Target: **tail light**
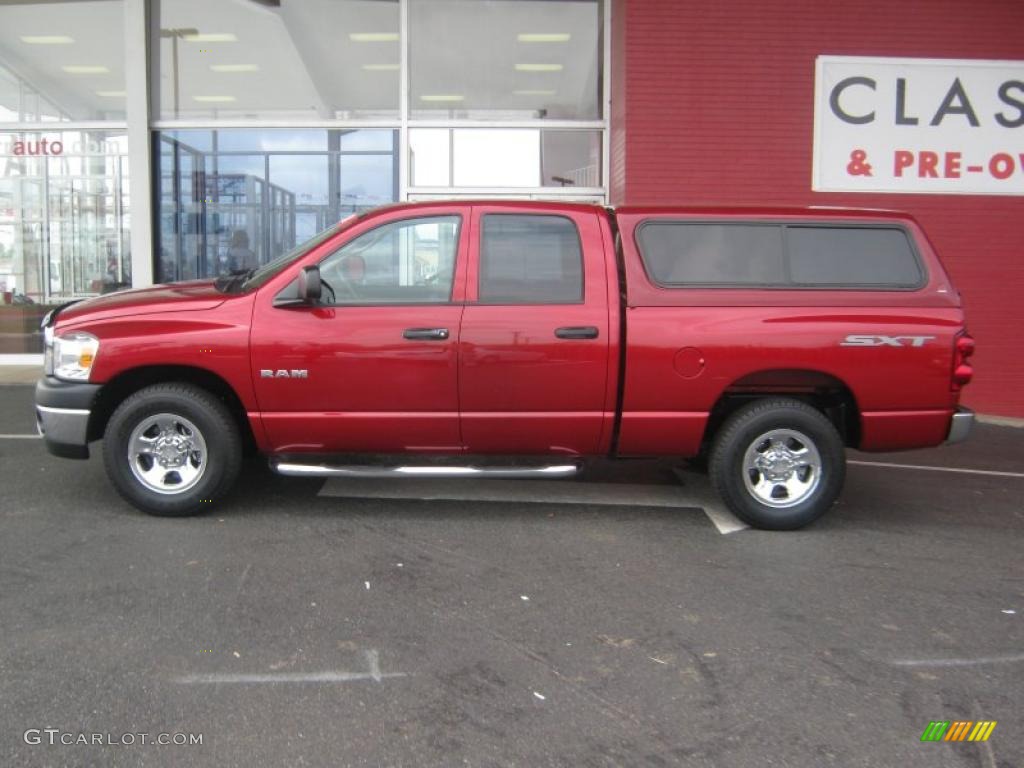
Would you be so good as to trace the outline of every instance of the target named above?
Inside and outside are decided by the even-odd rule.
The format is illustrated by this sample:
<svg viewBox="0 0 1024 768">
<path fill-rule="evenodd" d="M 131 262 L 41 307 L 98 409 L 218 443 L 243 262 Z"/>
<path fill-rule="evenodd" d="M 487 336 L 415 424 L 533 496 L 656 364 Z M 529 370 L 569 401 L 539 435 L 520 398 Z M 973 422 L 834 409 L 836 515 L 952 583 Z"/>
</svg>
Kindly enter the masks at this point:
<svg viewBox="0 0 1024 768">
<path fill-rule="evenodd" d="M 965 332 L 957 337 L 955 343 L 951 387 L 952 391 L 958 391 L 973 379 L 973 369 L 969 361 L 975 350 L 975 343 L 973 338 Z"/>
</svg>

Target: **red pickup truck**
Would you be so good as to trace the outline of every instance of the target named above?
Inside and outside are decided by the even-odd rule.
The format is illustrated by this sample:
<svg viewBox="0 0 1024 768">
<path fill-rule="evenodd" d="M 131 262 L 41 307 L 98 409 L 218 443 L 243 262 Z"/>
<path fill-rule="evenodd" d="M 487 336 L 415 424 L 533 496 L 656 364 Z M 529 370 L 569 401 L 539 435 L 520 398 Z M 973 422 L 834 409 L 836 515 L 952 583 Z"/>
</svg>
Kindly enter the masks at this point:
<svg viewBox="0 0 1024 768">
<path fill-rule="evenodd" d="M 128 501 L 154 515 L 188 515 L 207 509 L 235 484 L 245 451 L 262 452 L 281 475 L 555 477 L 574 474 L 587 457 L 685 457 L 706 461 L 714 487 L 736 515 L 753 526 L 783 530 L 809 524 L 834 503 L 844 482 L 846 446 L 872 452 L 919 448 L 965 438 L 974 415 L 958 405 L 960 390 L 970 379 L 973 341 L 966 331 L 959 297 L 920 227 L 906 214 L 832 209 L 618 208 L 554 202 L 457 201 L 394 205 L 349 218 L 255 271 L 102 296 L 57 309 L 44 320 L 45 372 L 36 389 L 37 422 L 51 453 L 87 458 L 89 442 L 101 438 L 109 479 Z"/>
</svg>

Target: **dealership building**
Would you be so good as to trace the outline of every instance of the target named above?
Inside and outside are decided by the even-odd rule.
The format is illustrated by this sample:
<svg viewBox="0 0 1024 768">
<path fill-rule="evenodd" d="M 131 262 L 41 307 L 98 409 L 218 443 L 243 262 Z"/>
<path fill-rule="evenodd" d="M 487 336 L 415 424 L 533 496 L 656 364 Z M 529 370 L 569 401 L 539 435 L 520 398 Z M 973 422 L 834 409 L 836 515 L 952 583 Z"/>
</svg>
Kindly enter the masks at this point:
<svg viewBox="0 0 1024 768">
<path fill-rule="evenodd" d="M 394 201 L 468 197 L 541 198 L 619 204 L 869 207 L 909 211 L 924 225 L 963 297 L 979 352 L 966 402 L 986 414 L 1024 417 L 1024 244 L 1024 3 L 1003 0 L 816 3 L 678 0 L 18 0 L 0 5 L 0 363 L 35 361 L 41 347 L 37 321 L 47 306 L 123 288 L 212 276 L 269 260 L 351 213 Z"/>
</svg>

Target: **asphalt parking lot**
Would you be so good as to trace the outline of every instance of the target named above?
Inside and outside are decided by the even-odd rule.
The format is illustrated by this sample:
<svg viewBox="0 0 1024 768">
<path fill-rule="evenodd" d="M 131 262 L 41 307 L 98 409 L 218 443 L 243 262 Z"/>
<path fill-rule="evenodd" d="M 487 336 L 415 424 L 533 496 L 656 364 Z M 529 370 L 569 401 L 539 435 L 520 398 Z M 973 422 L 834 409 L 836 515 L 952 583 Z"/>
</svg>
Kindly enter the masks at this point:
<svg viewBox="0 0 1024 768">
<path fill-rule="evenodd" d="M 447 488 L 357 488 L 275 477 L 253 462 L 236 494 L 202 518 L 148 518 L 121 501 L 107 484 L 97 449 L 87 463 L 50 458 L 39 439 L 0 437 L 0 765 L 353 766 L 901 766 L 1007 768 L 1024 765 L 1024 429 L 981 425 L 967 444 L 898 455 L 855 456 L 840 506 L 807 530 L 789 533 L 723 532 L 699 506 L 664 506 L 680 486 L 670 465 L 649 462 L 600 468 L 558 492 L 524 482 L 490 491 L 490 499 L 455 498 Z M 202 745 L 59 745 L 25 743 L 28 729 L 57 729 L 60 735 L 202 734 Z M 921 743 L 921 734 L 933 720 L 995 720 L 998 724 L 985 743 Z M 0 434 L 34 434 L 30 386 L 0 386 Z M 985 474 L 878 466 L 878 462 L 999 473 Z"/>
</svg>

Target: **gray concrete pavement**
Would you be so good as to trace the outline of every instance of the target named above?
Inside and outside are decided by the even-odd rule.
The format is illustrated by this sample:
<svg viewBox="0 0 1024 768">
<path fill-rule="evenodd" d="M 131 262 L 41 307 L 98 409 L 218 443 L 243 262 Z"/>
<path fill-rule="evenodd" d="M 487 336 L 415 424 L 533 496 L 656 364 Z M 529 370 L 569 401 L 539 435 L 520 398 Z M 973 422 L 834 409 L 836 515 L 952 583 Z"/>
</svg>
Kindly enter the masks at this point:
<svg viewBox="0 0 1024 768">
<path fill-rule="evenodd" d="M 253 462 L 236 494 L 205 517 L 181 520 L 148 518 L 124 504 L 108 486 L 98 455 L 81 463 L 50 458 L 39 440 L 0 438 L 0 765 L 351 766 L 902 766 L 1007 768 L 1024 764 L 1024 570 L 1021 566 L 1024 478 L 853 465 L 841 504 L 811 529 L 779 534 L 745 530 L 723 536 L 700 509 L 658 506 L 676 481 L 670 465 L 653 462 L 594 468 L 585 482 L 619 482 L 648 489 L 615 505 L 587 503 L 585 489 L 571 499 L 423 499 L 424 492 L 328 496 L 321 481 L 277 478 Z M 887 456 L 851 455 L 856 460 L 1024 473 L 1024 431 L 983 425 L 967 445 Z M 25 730 L 47 728 L 73 734 L 202 733 L 202 746 L 70 746 L 25 744 Z M 920 743 L 929 720 L 998 720 L 985 744 Z M 32 434 L 31 388 L 5 387 L 0 392 L 0 434 Z"/>
</svg>

